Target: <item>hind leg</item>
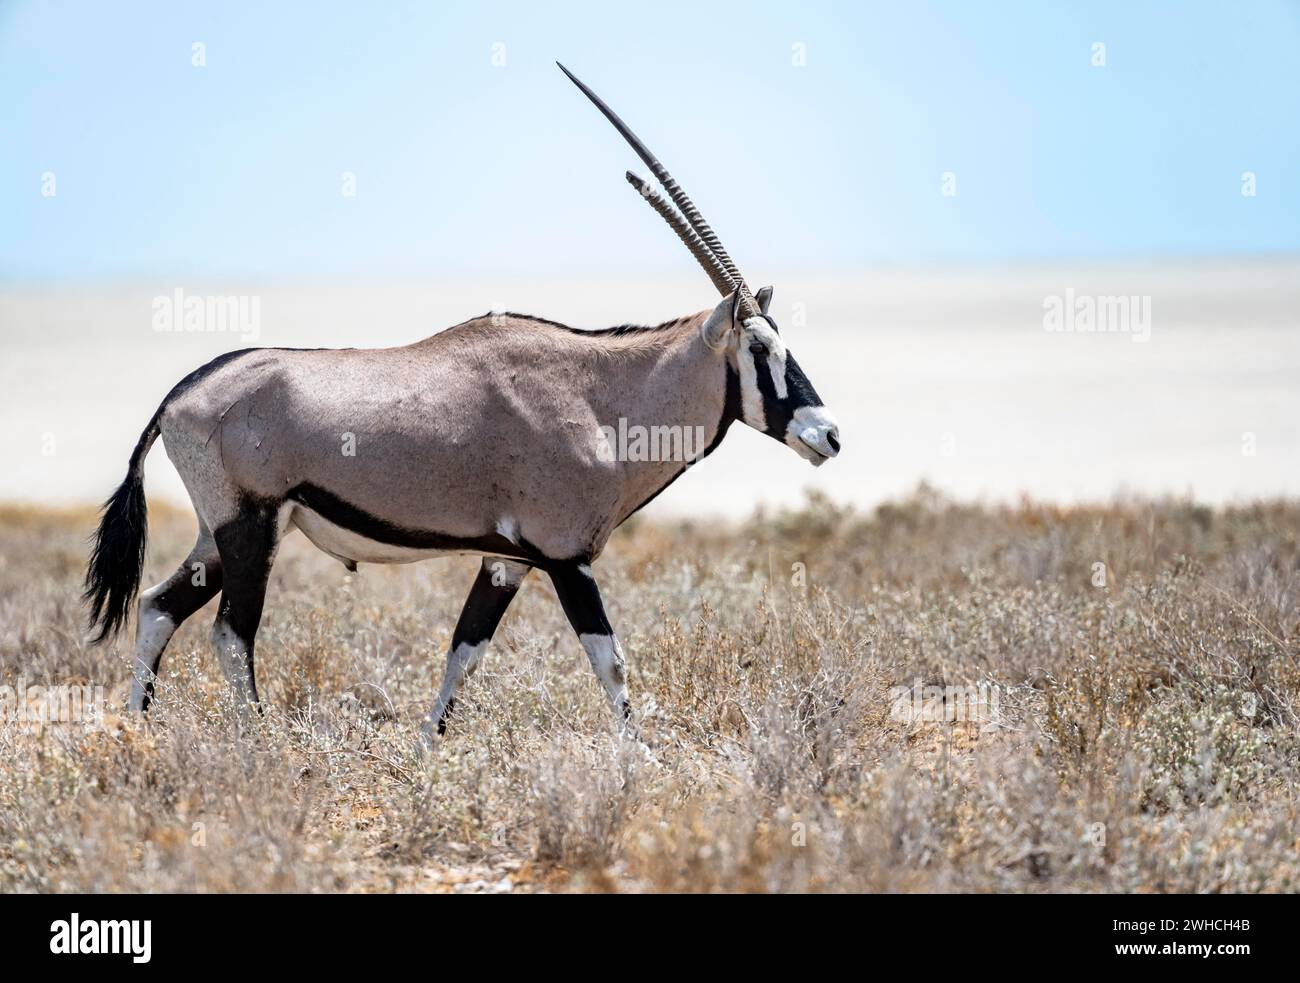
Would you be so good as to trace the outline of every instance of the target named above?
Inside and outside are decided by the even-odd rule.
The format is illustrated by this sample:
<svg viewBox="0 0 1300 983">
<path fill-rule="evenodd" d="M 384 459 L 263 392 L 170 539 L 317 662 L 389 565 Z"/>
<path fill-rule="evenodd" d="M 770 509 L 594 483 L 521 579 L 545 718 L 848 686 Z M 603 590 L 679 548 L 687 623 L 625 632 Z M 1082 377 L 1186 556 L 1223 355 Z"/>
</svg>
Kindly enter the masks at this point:
<svg viewBox="0 0 1300 983">
<path fill-rule="evenodd" d="M 219 554 L 223 581 L 222 598 L 212 632 L 213 645 L 222 669 L 234 692 L 237 706 L 241 708 L 259 705 L 254 672 L 254 650 L 255 636 L 260 622 L 269 574 L 287 514 L 281 518 L 276 504 L 243 504 L 236 517 L 215 528 L 214 539 Z"/>
<path fill-rule="evenodd" d="M 221 586 L 221 566 L 215 544 L 209 532 L 201 525 L 198 540 L 187 558 L 169 578 L 141 594 L 139 602 L 132 686 L 128 705 L 130 710 L 145 713 L 153 699 L 155 679 L 163 652 L 178 626 L 217 594 Z"/>
</svg>

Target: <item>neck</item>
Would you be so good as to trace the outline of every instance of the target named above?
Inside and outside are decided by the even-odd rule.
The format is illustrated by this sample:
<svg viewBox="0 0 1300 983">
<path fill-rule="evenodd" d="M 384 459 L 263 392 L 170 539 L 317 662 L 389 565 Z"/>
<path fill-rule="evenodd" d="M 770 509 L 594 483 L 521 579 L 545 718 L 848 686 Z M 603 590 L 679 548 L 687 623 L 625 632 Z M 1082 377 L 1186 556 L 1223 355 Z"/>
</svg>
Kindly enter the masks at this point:
<svg viewBox="0 0 1300 983">
<path fill-rule="evenodd" d="M 709 312 L 703 312 L 667 328 L 643 334 L 636 345 L 619 354 L 628 361 L 624 384 L 612 388 L 607 406 L 597 408 L 621 469 L 620 522 L 645 505 L 692 465 L 716 448 L 740 412 L 739 383 L 725 356 L 707 348 L 700 330 Z"/>
</svg>

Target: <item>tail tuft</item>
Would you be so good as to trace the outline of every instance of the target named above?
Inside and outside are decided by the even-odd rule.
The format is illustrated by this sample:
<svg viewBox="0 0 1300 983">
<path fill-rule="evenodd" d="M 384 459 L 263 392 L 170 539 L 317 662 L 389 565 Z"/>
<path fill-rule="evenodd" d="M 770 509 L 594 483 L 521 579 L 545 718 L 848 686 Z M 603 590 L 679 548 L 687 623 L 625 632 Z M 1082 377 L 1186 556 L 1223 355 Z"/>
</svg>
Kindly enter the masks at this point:
<svg viewBox="0 0 1300 983">
<path fill-rule="evenodd" d="M 84 598 L 91 608 L 89 629 L 94 632 L 93 643 L 99 643 L 116 634 L 124 624 L 139 587 L 147 545 L 147 507 L 143 485 L 143 459 L 158 433 L 156 416 L 141 437 L 132 456 L 127 477 L 104 505 L 100 523 L 94 536 L 85 582 Z"/>
</svg>

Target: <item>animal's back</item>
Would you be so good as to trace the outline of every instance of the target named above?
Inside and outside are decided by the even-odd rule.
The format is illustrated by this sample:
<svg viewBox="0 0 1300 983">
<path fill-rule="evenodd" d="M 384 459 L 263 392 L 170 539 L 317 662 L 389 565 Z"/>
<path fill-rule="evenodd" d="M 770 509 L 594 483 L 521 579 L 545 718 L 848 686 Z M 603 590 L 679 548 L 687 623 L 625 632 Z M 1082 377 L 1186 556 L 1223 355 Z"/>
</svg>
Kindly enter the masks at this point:
<svg viewBox="0 0 1300 983">
<path fill-rule="evenodd" d="M 534 530 L 524 530 L 553 550 L 579 549 L 593 538 L 593 530 L 576 528 L 565 511 L 575 474 L 610 469 L 595 457 L 596 412 L 584 397 L 593 367 L 582 356 L 582 338 L 570 342 L 551 331 L 495 318 L 470 321 L 410 346 L 389 349 L 253 350 L 212 363 L 166 403 L 160 422 L 164 444 L 203 513 L 205 499 L 210 499 L 211 522 L 221 523 L 221 504 L 236 495 L 276 501 L 301 489 L 326 493 L 344 503 L 383 503 L 381 519 L 395 526 L 467 538 L 481 537 L 527 512 Z"/>
</svg>

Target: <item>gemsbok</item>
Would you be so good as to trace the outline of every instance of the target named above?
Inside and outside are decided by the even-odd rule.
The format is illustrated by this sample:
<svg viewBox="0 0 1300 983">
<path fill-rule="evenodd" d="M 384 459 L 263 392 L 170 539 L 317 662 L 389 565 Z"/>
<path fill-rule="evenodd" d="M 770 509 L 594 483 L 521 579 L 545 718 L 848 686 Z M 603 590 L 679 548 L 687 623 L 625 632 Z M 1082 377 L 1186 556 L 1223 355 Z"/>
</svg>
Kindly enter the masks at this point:
<svg viewBox="0 0 1300 983">
<path fill-rule="evenodd" d="M 425 732 L 443 734 L 460 688 L 477 666 L 500 620 L 530 570 L 545 571 L 623 729 L 629 714 L 623 650 L 606 616 L 592 568 L 616 528 L 718 445 L 736 419 L 782 442 L 816 466 L 840 452 L 838 426 L 788 349 L 769 311 L 771 287 L 752 294 L 721 242 L 669 173 L 607 105 L 561 65 L 561 69 L 615 126 L 657 178 L 675 207 L 630 171 L 626 178 L 675 231 L 724 297 L 717 307 L 651 327 L 624 326 L 587 332 L 526 314 L 485 314 L 401 348 L 329 350 L 254 348 L 224 354 L 186 376 L 169 391 L 136 443 L 125 480 L 106 502 L 90 555 L 85 592 L 98 642 L 120 630 L 138 589 L 146 548 L 145 456 L 160 435 L 198 514 L 198 538 L 188 558 L 169 578 L 140 594 L 130 707 L 147 711 L 163 651 L 179 625 L 220 592 L 211 640 L 239 706 L 257 706 L 253 654 L 270 571 L 281 539 L 294 528 L 353 570 L 357 563 L 404 563 L 457 552 L 483 555 L 483 563 L 455 627 L 444 677 Z M 704 433 L 703 446 L 688 453 L 644 454 L 611 447 L 609 434 L 630 424 L 663 434 Z M 346 434 L 355 439 L 352 455 L 341 452 Z"/>
</svg>

